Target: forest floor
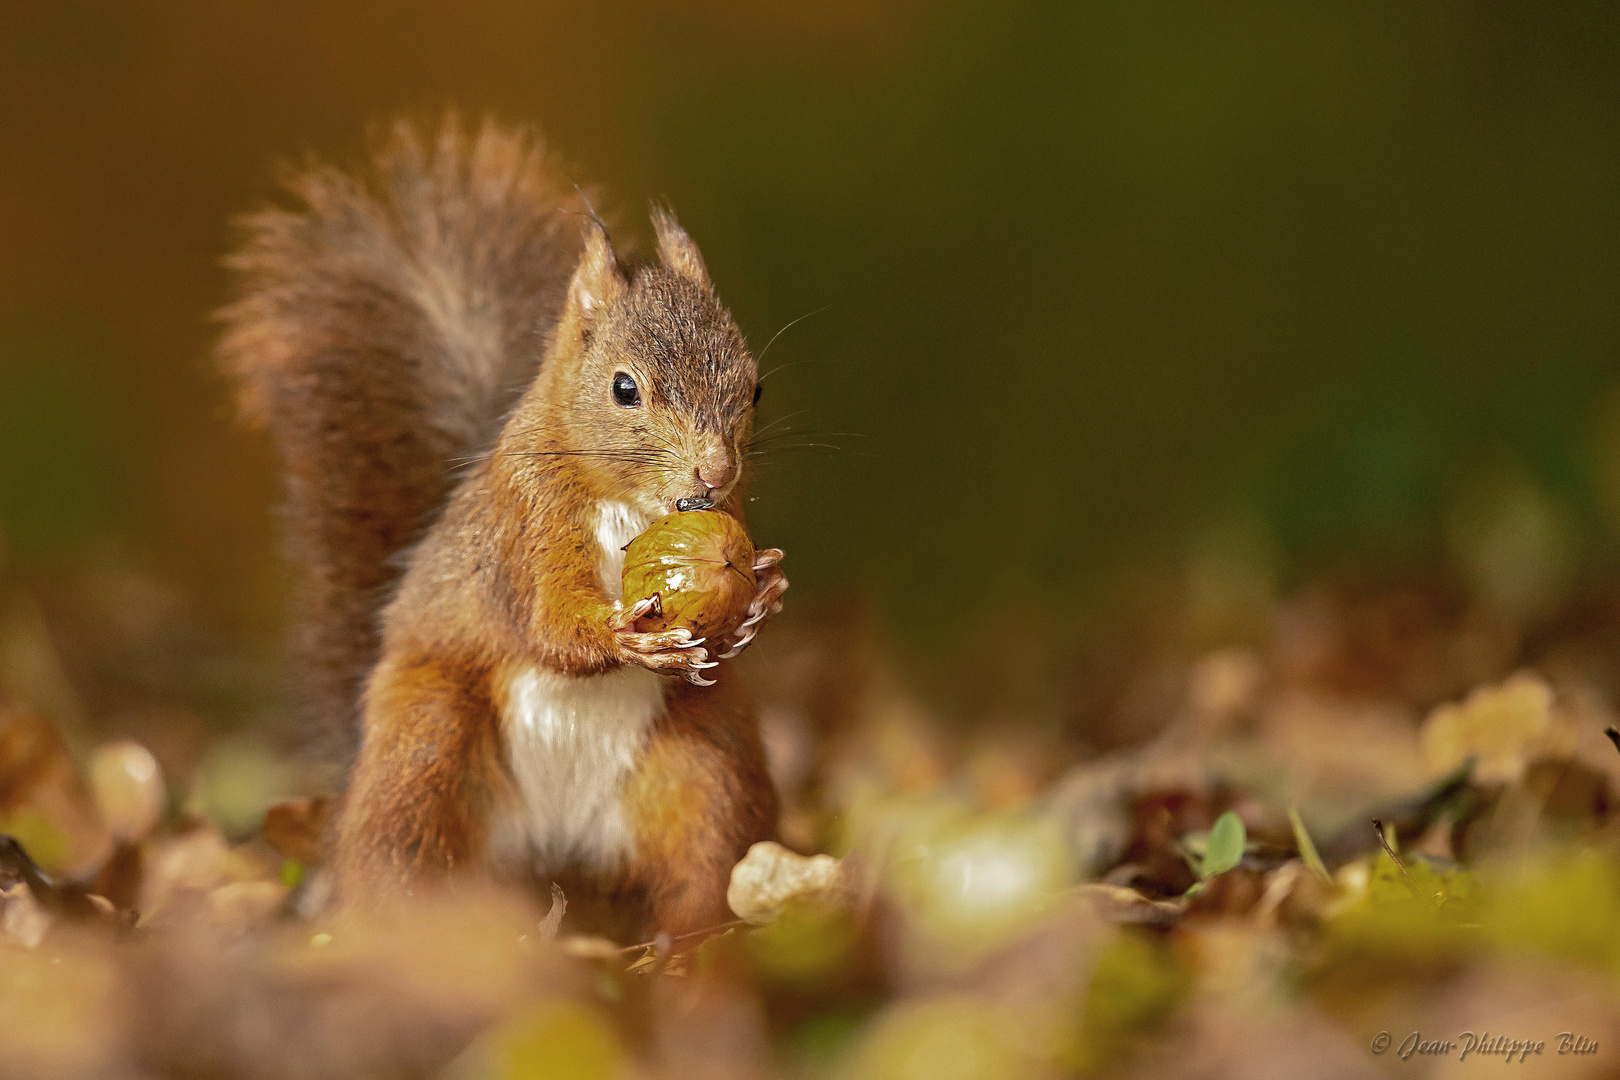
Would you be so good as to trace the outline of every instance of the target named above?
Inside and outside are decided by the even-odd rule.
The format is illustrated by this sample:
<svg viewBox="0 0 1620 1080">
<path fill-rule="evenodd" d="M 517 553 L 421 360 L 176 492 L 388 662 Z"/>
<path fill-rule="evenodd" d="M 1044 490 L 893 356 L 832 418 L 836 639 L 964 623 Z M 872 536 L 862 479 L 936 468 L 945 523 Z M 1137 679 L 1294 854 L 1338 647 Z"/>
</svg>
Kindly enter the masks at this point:
<svg viewBox="0 0 1620 1080">
<path fill-rule="evenodd" d="M 372 919 L 323 911 L 319 800 L 293 800 L 246 821 L 136 740 L 73 747 L 41 709 L 0 703 L 0 830 L 17 841 L 0 844 L 0 1076 L 57 1078 L 438 1076 L 448 1078 L 762 1077 L 963 1080 L 1059 1076 L 1294 1077 L 1458 1076 L 1511 1066 L 1555 1077 L 1620 1076 L 1620 751 L 1608 735 L 1620 686 L 1620 600 L 1607 594 L 1526 627 L 1417 586 L 1316 584 L 1279 601 L 1248 645 L 1127 660 L 1110 699 L 1081 720 L 1126 736 L 1089 741 L 1072 725 L 1003 720 L 964 727 L 939 721 L 876 651 L 845 634 L 782 631 L 761 696 L 764 729 L 783 803 L 782 847 L 755 851 L 733 881 L 739 920 L 685 939 L 619 943 L 574 932 L 562 898 L 463 888 Z"/>
</svg>

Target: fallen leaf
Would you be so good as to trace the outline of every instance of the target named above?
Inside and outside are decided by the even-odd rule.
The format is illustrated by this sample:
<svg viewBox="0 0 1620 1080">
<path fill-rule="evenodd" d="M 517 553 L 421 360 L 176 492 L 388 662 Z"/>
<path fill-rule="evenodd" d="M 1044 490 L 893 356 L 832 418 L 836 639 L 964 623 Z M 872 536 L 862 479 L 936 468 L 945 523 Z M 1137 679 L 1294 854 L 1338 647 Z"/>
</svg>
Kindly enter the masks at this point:
<svg viewBox="0 0 1620 1080">
<path fill-rule="evenodd" d="M 273 805 L 266 811 L 261 831 L 267 843 L 280 854 L 307 867 L 320 866 L 324 855 L 323 840 L 332 809 L 332 800 L 325 796 L 289 800 Z"/>
<path fill-rule="evenodd" d="M 209 908 L 215 916 L 232 925 L 245 928 L 268 921 L 280 911 L 290 890 L 280 882 L 259 880 L 233 882 L 213 888 L 208 895 Z"/>
<path fill-rule="evenodd" d="M 202 827 L 176 837 L 169 838 L 157 847 L 150 859 L 142 886 L 139 908 L 143 922 L 157 912 L 177 893 L 186 890 L 210 890 L 224 880 L 229 849 L 223 837 L 214 828 Z"/>
<path fill-rule="evenodd" d="M 1529 762 L 1537 757 L 1567 755 L 1573 748 L 1573 735 L 1555 714 L 1553 689 L 1534 673 L 1520 672 L 1497 686 L 1477 688 L 1461 703 L 1446 704 L 1435 709 L 1424 723 L 1421 734 L 1422 749 L 1430 771 L 1436 775 L 1452 771 L 1472 757 L 1475 761 L 1474 779 L 1482 783 L 1515 783 L 1521 779 Z"/>
<path fill-rule="evenodd" d="M 125 740 L 102 745 L 91 756 L 88 769 L 90 786 L 102 816 L 115 841 L 137 843 L 149 833 L 161 818 L 167 803 L 167 792 L 158 762 L 148 749 L 136 742 Z"/>
<path fill-rule="evenodd" d="M 1182 905 L 1170 901 L 1154 900 L 1129 887 L 1094 881 L 1080 886 L 1081 892 L 1091 898 L 1098 913 L 1113 922 L 1146 924 L 1164 926 L 1172 925 L 1179 921 L 1183 913 Z"/>
<path fill-rule="evenodd" d="M 111 839 L 95 803 L 79 775 L 67 745 L 55 728 L 39 714 L 0 703 L 0 832 L 16 836 L 33 860 L 50 872 L 73 877 L 91 872 L 104 861 L 111 849 Z"/>
<path fill-rule="evenodd" d="M 8 889 L 0 890 L 0 940 L 6 940 L 28 949 L 36 948 L 44 938 L 51 925 L 51 918 L 38 902 L 27 884 L 19 882 Z"/>
<path fill-rule="evenodd" d="M 840 861 L 829 855 L 801 856 L 772 841 L 762 841 L 753 845 L 743 859 L 733 868 L 727 895 L 728 905 L 737 916 L 750 923 L 763 924 L 774 919 L 791 900 L 834 908 L 846 907 L 851 901 L 851 891 Z"/>
</svg>

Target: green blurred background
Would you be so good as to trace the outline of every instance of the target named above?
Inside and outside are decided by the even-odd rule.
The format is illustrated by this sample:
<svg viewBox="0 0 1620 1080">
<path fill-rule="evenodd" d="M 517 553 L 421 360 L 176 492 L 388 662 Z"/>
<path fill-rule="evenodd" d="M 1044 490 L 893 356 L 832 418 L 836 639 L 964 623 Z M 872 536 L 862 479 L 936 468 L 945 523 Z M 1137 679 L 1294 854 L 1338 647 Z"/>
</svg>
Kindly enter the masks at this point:
<svg viewBox="0 0 1620 1080">
<path fill-rule="evenodd" d="M 666 197 L 702 245 L 721 290 L 756 346 L 807 312 L 771 349 L 764 414 L 837 449 L 782 456 L 756 485 L 756 534 L 787 549 L 799 616 L 855 603 L 922 667 L 942 671 L 986 647 L 1039 652 L 1061 666 L 1065 641 L 1113 634 L 1134 609 L 1178 602 L 1204 639 L 1241 634 L 1252 605 L 1322 565 L 1435 566 L 1517 617 L 1549 609 L 1607 562 L 1620 512 L 1620 263 L 1620 12 L 1609 4 L 1324 2 L 1315 4 L 1005 3 L 644 4 L 58 2 L 0 6 L 0 572 L 59 624 L 58 649 L 91 718 L 178 695 L 207 717 L 259 704 L 284 616 L 269 449 L 233 424 L 229 388 L 209 362 L 233 216 L 276 196 L 276 162 L 359 156 L 367 127 L 402 111 L 433 116 L 445 107 L 534 123 L 626 217 Z M 129 622 L 155 646 L 119 665 L 97 663 Z"/>
</svg>

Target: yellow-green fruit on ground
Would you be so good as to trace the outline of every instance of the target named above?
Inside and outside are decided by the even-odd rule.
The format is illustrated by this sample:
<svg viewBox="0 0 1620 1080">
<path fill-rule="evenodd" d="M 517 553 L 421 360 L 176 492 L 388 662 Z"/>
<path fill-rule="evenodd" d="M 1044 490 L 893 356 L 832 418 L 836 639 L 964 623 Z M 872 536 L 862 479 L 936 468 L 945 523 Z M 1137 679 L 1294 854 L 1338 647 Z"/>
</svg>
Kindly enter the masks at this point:
<svg viewBox="0 0 1620 1080">
<path fill-rule="evenodd" d="M 757 589 L 753 563 L 756 551 L 739 521 L 720 511 L 695 510 L 672 513 L 654 523 L 627 546 L 622 581 L 625 608 L 657 593 L 662 614 L 650 614 L 638 620 L 635 628 L 646 633 L 682 626 L 698 637 L 715 637 L 735 631 L 745 619 Z"/>
</svg>

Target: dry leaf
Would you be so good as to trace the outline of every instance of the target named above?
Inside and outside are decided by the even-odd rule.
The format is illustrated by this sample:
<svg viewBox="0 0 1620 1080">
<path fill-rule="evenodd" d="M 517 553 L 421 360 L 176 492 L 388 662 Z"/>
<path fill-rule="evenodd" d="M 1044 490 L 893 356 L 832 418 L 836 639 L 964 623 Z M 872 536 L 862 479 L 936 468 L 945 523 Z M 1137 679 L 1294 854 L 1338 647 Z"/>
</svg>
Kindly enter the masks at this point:
<svg viewBox="0 0 1620 1080">
<path fill-rule="evenodd" d="M 0 890 L 0 940 L 10 941 L 32 950 L 43 940 L 51 925 L 51 918 L 40 905 L 25 882 L 19 882 L 8 889 Z"/>
<path fill-rule="evenodd" d="M 1477 688 L 1460 704 L 1446 704 L 1435 709 L 1424 723 L 1420 738 L 1427 765 L 1435 775 L 1449 773 L 1471 757 L 1475 760 L 1474 779 L 1484 783 L 1502 782 L 1513 783 L 1521 779 L 1528 763 L 1536 757 L 1566 755 L 1573 749 L 1573 734 L 1554 712 L 1553 691 L 1543 679 L 1533 673 L 1520 672 L 1498 686 Z"/>
<path fill-rule="evenodd" d="M 261 880 L 232 882 L 213 889 L 208 894 L 209 909 L 223 921 L 242 928 L 266 922 L 279 912 L 290 890 L 279 882 Z"/>
<path fill-rule="evenodd" d="M 1174 902 L 1153 900 L 1132 888 L 1100 882 L 1082 884 L 1081 891 L 1092 900 L 1098 913 L 1113 922 L 1140 923 L 1151 925 L 1173 925 L 1179 921 L 1183 913 L 1182 907 Z"/>
<path fill-rule="evenodd" d="M 74 877 L 91 871 L 106 859 L 112 842 L 91 795 L 79 776 L 68 747 L 54 727 L 36 713 L 0 705 L 0 832 L 12 834 L 23 844 L 32 860 L 51 872 Z"/>
<path fill-rule="evenodd" d="M 142 887 L 139 907 L 143 921 L 157 912 L 178 892 L 188 890 L 210 890 L 225 879 L 229 849 L 223 837 L 214 828 L 203 827 L 169 839 L 158 846 L 148 864 Z"/>
<path fill-rule="evenodd" d="M 265 815 L 262 828 L 264 838 L 276 852 L 307 867 L 319 866 L 323 859 L 323 840 L 332 809 L 332 800 L 325 796 L 289 800 L 270 807 Z"/>
<path fill-rule="evenodd" d="M 103 745 L 92 754 L 88 769 L 90 786 L 103 818 L 115 840 L 129 843 L 138 842 L 148 834 L 161 818 L 167 803 L 167 794 L 158 762 L 148 749 L 138 743 L 126 740 Z"/>
<path fill-rule="evenodd" d="M 801 856 L 772 841 L 763 841 L 753 845 L 744 858 L 733 868 L 726 899 L 732 911 L 747 922 L 761 924 L 774 919 L 789 901 L 803 901 L 837 908 L 849 904 L 851 892 L 841 862 L 830 855 Z"/>
</svg>

